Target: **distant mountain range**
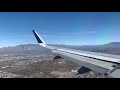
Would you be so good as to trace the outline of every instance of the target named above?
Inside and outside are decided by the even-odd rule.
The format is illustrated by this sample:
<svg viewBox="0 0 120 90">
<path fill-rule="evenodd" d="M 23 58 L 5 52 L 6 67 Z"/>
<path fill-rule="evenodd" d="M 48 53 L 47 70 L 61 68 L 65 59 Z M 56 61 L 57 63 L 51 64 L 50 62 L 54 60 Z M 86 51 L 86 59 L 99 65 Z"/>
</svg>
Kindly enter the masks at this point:
<svg viewBox="0 0 120 90">
<path fill-rule="evenodd" d="M 61 47 L 74 49 L 78 50 L 82 50 L 94 52 L 98 52 L 111 54 L 120 55 L 120 42 L 113 42 L 109 43 L 100 45 L 86 45 L 80 46 L 76 45 L 78 46 L 72 45 L 58 45 L 56 46 L 61 46 Z"/>
<path fill-rule="evenodd" d="M 75 46 L 69 45 L 56 45 L 58 46 L 66 48 L 68 48 L 80 50 L 84 50 L 88 51 L 97 52 L 107 53 L 120 55 L 120 42 L 111 42 L 111 43 L 100 45 L 89 45 L 77 46 L 73 45 Z M 37 44 L 27 44 L 25 45 L 20 45 L 13 47 L 8 47 L 0 48 L 0 53 L 9 53 L 24 52 L 29 52 L 27 51 L 33 52 L 31 51 L 40 52 L 45 52 L 50 50 L 45 48 L 44 48 L 40 46 Z"/>
<path fill-rule="evenodd" d="M 45 52 L 50 50 L 45 48 L 44 48 L 40 46 L 37 44 L 27 44 L 23 45 L 19 45 L 12 47 L 12 46 L 0 48 L 0 53 L 3 53 L 1 54 L 6 53 L 13 53 L 26 52 L 30 52 L 28 53 L 33 52 Z"/>
</svg>

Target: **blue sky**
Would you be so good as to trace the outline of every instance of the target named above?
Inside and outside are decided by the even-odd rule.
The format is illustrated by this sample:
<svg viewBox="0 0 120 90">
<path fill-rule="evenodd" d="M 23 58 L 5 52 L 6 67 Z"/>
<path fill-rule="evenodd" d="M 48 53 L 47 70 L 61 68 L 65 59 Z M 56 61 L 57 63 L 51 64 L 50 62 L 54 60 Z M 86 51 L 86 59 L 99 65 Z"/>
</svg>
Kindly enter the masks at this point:
<svg viewBox="0 0 120 90">
<path fill-rule="evenodd" d="M 0 12 L 0 47 L 13 46 L 21 44 L 36 43 L 38 43 L 37 42 L 34 36 L 33 37 L 32 29 L 35 29 L 41 35 L 43 39 L 46 43 L 57 44 L 84 45 L 91 45 L 102 44 L 112 42 L 120 42 L 120 13 L 118 12 Z"/>
</svg>

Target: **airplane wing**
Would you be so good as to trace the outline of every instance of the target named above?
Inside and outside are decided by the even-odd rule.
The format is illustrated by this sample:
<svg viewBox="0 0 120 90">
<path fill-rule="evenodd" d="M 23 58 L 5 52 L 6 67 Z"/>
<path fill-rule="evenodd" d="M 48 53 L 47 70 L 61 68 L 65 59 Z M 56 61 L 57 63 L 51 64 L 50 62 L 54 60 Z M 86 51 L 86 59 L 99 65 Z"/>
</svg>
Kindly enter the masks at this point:
<svg viewBox="0 0 120 90">
<path fill-rule="evenodd" d="M 99 53 L 86 51 L 78 50 L 71 49 L 65 48 L 55 45 L 50 44 L 46 44 L 43 40 L 34 29 L 33 32 L 37 40 L 39 45 L 46 48 L 51 49 L 51 52 L 62 57 L 66 60 L 69 60 L 79 64 L 93 71 L 103 74 L 108 75 L 108 74 L 113 77 L 116 78 L 120 78 L 120 56 L 116 55 L 109 54 Z"/>
</svg>

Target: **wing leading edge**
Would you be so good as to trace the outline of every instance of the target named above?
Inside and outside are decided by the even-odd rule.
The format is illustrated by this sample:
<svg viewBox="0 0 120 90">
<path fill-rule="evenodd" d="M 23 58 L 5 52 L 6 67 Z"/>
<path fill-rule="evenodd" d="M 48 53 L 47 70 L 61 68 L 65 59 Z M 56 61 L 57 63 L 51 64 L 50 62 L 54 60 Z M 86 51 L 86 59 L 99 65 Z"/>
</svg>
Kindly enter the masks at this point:
<svg viewBox="0 0 120 90">
<path fill-rule="evenodd" d="M 112 76 L 113 77 L 115 77 L 120 78 L 120 71 L 119 67 L 120 63 L 120 57 L 117 55 L 105 54 L 92 52 L 77 50 L 65 48 L 59 47 L 55 45 L 49 44 L 49 45 L 44 42 L 43 40 L 35 30 L 33 30 L 33 32 L 37 40 L 39 45 L 43 47 L 48 48 L 52 50 L 52 53 L 54 53 L 66 59 L 67 60 L 69 60 L 77 63 L 83 66 L 99 73 L 106 74 L 108 74 Z"/>
</svg>

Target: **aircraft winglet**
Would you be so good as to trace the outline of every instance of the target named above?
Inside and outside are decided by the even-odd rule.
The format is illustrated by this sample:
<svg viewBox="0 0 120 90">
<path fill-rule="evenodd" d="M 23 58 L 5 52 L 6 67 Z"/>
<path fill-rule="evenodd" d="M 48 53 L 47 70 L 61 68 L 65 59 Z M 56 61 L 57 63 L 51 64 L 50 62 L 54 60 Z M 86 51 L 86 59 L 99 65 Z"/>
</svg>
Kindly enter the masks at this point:
<svg viewBox="0 0 120 90">
<path fill-rule="evenodd" d="M 37 32 L 34 30 L 32 30 L 39 44 L 40 45 L 44 47 L 46 46 L 45 42 L 44 42 Z"/>
</svg>

